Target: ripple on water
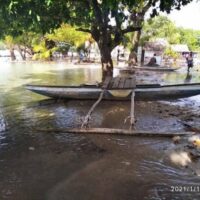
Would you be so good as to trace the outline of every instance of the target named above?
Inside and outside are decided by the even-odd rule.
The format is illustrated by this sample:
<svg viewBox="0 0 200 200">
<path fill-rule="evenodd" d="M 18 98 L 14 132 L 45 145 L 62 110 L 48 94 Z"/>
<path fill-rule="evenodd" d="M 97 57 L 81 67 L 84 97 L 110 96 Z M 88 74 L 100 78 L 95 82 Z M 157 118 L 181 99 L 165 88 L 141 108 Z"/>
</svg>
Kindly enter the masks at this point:
<svg viewBox="0 0 200 200">
<path fill-rule="evenodd" d="M 0 148 L 8 144 L 4 142 L 5 138 L 6 138 L 5 133 L 7 126 L 6 127 L 6 122 L 2 113 L 0 113 Z"/>
<path fill-rule="evenodd" d="M 162 159 L 158 160 L 148 160 L 146 159 L 141 162 L 139 167 L 139 171 L 137 171 L 137 176 L 139 176 L 143 181 L 146 185 L 147 188 L 150 188 L 149 195 L 148 197 L 145 197 L 145 199 L 175 199 L 179 200 L 186 199 L 198 199 L 200 195 L 198 192 L 194 193 L 194 190 L 190 192 L 184 191 L 183 190 L 184 186 L 189 188 L 191 186 L 195 187 L 199 187 L 200 191 L 199 178 L 194 176 L 189 173 L 189 169 L 178 168 L 168 165 L 168 163 L 164 163 Z M 151 183 L 145 181 L 148 180 L 152 180 Z M 181 191 L 175 191 L 175 186 L 177 190 L 182 190 L 182 193 Z"/>
<path fill-rule="evenodd" d="M 6 122 L 4 118 L 3 114 L 0 113 L 0 133 L 5 131 L 6 129 Z"/>
</svg>

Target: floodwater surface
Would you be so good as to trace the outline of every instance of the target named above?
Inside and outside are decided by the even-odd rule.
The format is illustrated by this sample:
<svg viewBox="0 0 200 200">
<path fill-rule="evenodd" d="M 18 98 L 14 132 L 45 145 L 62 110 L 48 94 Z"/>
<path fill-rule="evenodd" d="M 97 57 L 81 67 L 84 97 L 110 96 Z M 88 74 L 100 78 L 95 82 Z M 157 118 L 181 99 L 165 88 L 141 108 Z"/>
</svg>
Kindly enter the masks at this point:
<svg viewBox="0 0 200 200">
<path fill-rule="evenodd" d="M 80 127 L 85 115 L 94 102 L 90 101 L 64 101 L 51 99 L 32 93 L 24 88 L 25 84 L 77 85 L 84 83 L 93 83 L 101 81 L 101 71 L 100 66 L 95 64 L 87 65 L 72 65 L 64 62 L 56 63 L 1 63 L 0 70 L 0 200 L 7 200 L 103 200 L 134 200 L 150 199 L 154 200 L 163 199 L 200 199 L 200 178 L 191 167 L 185 167 L 172 163 L 168 156 L 170 150 L 175 146 L 170 138 L 133 137 L 110 135 L 89 135 L 71 134 L 63 132 L 47 132 L 46 129 L 54 129 Z M 173 131 L 182 131 L 186 130 L 181 121 L 180 112 L 186 112 L 198 116 L 198 110 L 200 106 L 200 97 L 196 97 L 169 102 L 164 101 L 154 102 L 136 102 L 135 110 L 136 114 L 136 129 L 168 132 Z M 116 102 L 102 101 L 95 110 L 90 121 L 91 127 L 101 127 L 129 129 L 129 122 L 130 102 Z M 152 81 L 166 83 L 200 82 L 200 78 L 197 70 L 192 71 L 189 75 L 183 70 L 179 72 L 152 74 L 143 73 L 137 81 L 147 83 Z"/>
</svg>

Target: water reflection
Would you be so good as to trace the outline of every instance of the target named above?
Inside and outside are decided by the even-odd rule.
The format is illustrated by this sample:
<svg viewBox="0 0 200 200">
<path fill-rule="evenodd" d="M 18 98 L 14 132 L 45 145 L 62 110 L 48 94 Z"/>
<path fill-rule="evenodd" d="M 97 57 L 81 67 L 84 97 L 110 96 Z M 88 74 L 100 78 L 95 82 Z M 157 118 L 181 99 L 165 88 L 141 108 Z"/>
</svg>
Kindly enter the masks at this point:
<svg viewBox="0 0 200 200">
<path fill-rule="evenodd" d="M 0 69 L 1 76 L 0 77 L 0 87 L 4 86 L 5 89 L 18 87 L 24 84 L 33 83 L 48 84 L 48 83 L 61 85 L 70 84 L 78 84 L 88 82 L 100 81 L 101 79 L 100 67 L 96 65 L 86 66 L 81 66 L 78 71 L 76 67 L 78 66 L 64 63 L 14 63 L 10 64 L 6 63 L 3 63 Z"/>
<path fill-rule="evenodd" d="M 192 73 L 191 75 L 190 71 L 187 71 L 187 74 L 185 78 L 184 83 L 190 83 L 192 78 Z"/>
<path fill-rule="evenodd" d="M 5 131 L 6 129 L 6 123 L 3 115 L 0 111 L 0 133 Z"/>
<path fill-rule="evenodd" d="M 182 70 L 171 73 L 167 73 L 163 74 L 163 80 L 164 80 L 166 84 L 177 84 L 181 83 L 179 84 L 186 83 L 199 83 L 200 81 L 200 77 L 199 68 L 197 67 L 193 68 L 189 73 L 186 69 L 180 69 Z"/>
</svg>

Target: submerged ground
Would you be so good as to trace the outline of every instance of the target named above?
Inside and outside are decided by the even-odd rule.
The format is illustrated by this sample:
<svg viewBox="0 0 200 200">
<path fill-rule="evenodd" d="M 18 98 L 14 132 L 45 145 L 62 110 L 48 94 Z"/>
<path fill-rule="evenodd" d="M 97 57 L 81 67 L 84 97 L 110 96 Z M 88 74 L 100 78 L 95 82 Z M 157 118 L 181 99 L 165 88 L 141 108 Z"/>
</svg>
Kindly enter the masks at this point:
<svg viewBox="0 0 200 200">
<path fill-rule="evenodd" d="M 194 160 L 189 160 L 184 152 L 193 151 L 198 154 L 198 148 L 193 148 L 186 137 L 179 139 L 179 144 L 175 144 L 171 138 L 134 137 L 103 135 L 76 135 L 65 133 L 46 133 L 40 129 L 75 127 L 80 126 L 83 118 L 93 103 L 93 101 L 57 101 L 48 99 L 25 90 L 23 85 L 28 83 L 62 85 L 76 85 L 86 82 L 101 81 L 99 65 L 71 65 L 64 63 L 2 63 L 0 70 L 0 177 L 0 200 L 65 200 L 112 199 L 116 200 L 161 199 L 199 199 L 200 183 L 200 170 L 198 157 Z M 175 131 L 182 132 L 194 128 L 198 130 L 199 120 L 200 96 L 175 101 L 143 102 L 136 102 L 135 110 L 137 119 L 136 126 L 137 130 L 168 131 Z M 125 128 L 129 128 L 128 122 L 124 123 L 124 119 L 130 114 L 130 102 L 113 102 L 103 101 L 96 109 L 92 116 L 91 127 Z M 145 83 L 151 82 L 168 83 L 200 82 L 198 68 L 195 68 L 188 77 L 185 68 L 177 72 L 161 73 L 142 72 L 138 74 L 137 81 Z M 177 156 L 173 161 L 171 155 Z M 115 76 L 119 72 L 115 71 Z"/>
</svg>

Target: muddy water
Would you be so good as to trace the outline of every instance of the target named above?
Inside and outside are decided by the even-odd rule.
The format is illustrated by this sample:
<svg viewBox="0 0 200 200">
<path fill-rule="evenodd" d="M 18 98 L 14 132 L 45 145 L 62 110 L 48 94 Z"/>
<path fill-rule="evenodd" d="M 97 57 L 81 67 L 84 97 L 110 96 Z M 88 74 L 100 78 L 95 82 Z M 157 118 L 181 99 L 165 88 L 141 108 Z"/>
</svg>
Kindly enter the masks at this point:
<svg viewBox="0 0 200 200">
<path fill-rule="evenodd" d="M 1 63 L 0 70 L 0 200 L 46 200 L 113 199 L 125 200 L 154 199 L 199 199 L 200 180 L 191 167 L 187 168 L 176 165 L 169 160 L 167 152 L 174 145 L 170 139 L 164 138 L 131 137 L 99 135 L 76 135 L 64 133 L 47 133 L 40 129 L 75 127 L 80 126 L 83 118 L 92 104 L 92 101 L 57 101 L 26 91 L 22 85 L 30 83 L 39 84 L 70 85 L 76 85 L 87 82 L 93 83 L 101 80 L 100 69 L 97 65 L 89 66 L 85 65 L 81 66 L 71 65 L 64 63 Z M 137 119 L 136 128 L 142 130 L 172 131 L 176 130 L 183 131 L 185 127 L 181 123 L 180 112 L 189 112 L 196 115 L 200 106 L 199 96 L 172 102 L 136 102 L 136 115 Z M 102 102 L 96 109 L 92 116 L 91 127 L 129 128 L 128 122 L 123 122 L 129 114 L 130 102 Z M 153 74 L 158 78 L 152 78 L 148 73 L 143 73 L 140 82 L 157 81 L 171 83 L 186 81 L 186 73 L 184 70 L 180 72 L 164 74 Z M 198 71 L 194 70 L 189 81 L 194 82 L 200 81 Z M 183 191 L 184 186 L 188 188 L 193 186 L 192 190 Z M 175 186 L 182 187 L 182 191 L 174 190 Z"/>
</svg>

